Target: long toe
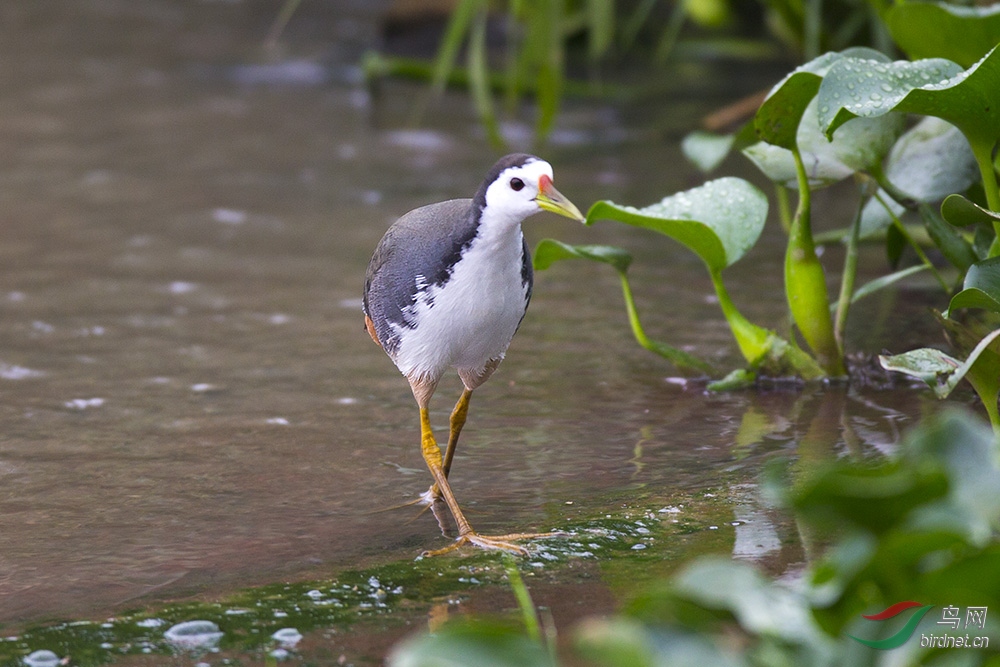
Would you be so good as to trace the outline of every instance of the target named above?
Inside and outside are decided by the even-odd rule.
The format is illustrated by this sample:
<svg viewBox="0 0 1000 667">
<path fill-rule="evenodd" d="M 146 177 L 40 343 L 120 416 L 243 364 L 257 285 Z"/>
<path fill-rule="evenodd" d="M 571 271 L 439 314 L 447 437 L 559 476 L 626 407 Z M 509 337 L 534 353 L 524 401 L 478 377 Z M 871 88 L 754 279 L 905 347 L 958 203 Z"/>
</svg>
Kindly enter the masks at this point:
<svg viewBox="0 0 1000 667">
<path fill-rule="evenodd" d="M 566 536 L 566 533 L 553 532 L 545 533 L 517 533 L 498 536 L 486 536 L 473 532 L 468 532 L 458 537 L 452 544 L 440 549 L 424 551 L 421 555 L 422 557 L 443 555 L 456 550 L 465 545 L 470 545 L 489 550 L 498 550 L 520 556 L 529 556 L 529 550 L 513 542 L 520 540 L 527 540 Z"/>
</svg>

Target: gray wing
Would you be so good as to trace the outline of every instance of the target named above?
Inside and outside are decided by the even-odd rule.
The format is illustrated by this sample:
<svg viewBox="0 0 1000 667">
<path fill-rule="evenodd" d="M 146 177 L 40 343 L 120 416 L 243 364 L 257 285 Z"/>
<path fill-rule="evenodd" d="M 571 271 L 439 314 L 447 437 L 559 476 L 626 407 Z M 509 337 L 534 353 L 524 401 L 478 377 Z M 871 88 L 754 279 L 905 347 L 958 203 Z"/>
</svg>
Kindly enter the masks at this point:
<svg viewBox="0 0 1000 667">
<path fill-rule="evenodd" d="M 390 227 L 376 248 L 368 268 L 365 285 L 363 303 L 365 314 L 372 320 L 379 343 L 391 356 L 398 346 L 397 327 L 413 328 L 414 323 L 408 319 L 408 307 L 414 303 L 419 292 L 433 285 L 442 285 L 447 282 L 463 250 L 475 237 L 478 230 L 477 216 L 472 215 L 472 199 L 459 199 L 429 205 L 411 211 L 400 218 Z"/>
</svg>

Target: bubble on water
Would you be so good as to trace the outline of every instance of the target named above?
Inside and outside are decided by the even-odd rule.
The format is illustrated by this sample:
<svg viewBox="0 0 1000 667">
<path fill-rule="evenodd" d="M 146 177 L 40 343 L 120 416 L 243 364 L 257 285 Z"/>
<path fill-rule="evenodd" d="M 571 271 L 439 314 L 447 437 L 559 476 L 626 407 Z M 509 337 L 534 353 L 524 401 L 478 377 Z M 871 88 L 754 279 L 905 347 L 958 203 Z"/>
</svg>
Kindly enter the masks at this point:
<svg viewBox="0 0 1000 667">
<path fill-rule="evenodd" d="M 272 638 L 285 648 L 292 648 L 303 639 L 303 635 L 295 628 L 284 628 L 277 631 L 272 635 Z"/>
<path fill-rule="evenodd" d="M 212 211 L 212 219 L 216 222 L 231 225 L 240 225 L 246 222 L 248 215 L 246 211 L 226 208 L 217 208 Z"/>
<path fill-rule="evenodd" d="M 60 664 L 61 660 L 55 653 L 49 650 L 37 650 L 23 658 L 23 663 L 29 667 L 55 667 Z"/>
<path fill-rule="evenodd" d="M 19 380 L 39 378 L 47 375 L 43 372 L 16 365 L 11 365 L 0 362 L 0 379 L 11 380 Z"/>
<path fill-rule="evenodd" d="M 105 399 L 97 397 L 99 398 L 93 398 L 85 399 L 79 398 L 73 399 L 64 403 L 65 407 L 78 410 L 85 410 L 94 407 L 100 407 L 105 403 Z"/>
<path fill-rule="evenodd" d="M 646 544 L 639 543 L 634 545 L 630 548 L 633 550 L 642 550 L 647 548 Z"/>
<path fill-rule="evenodd" d="M 167 622 L 162 619 L 158 618 L 149 618 L 137 622 L 136 624 L 138 627 L 149 628 L 154 628 L 162 626 Z"/>
<path fill-rule="evenodd" d="M 214 622 L 201 620 L 181 622 L 173 626 L 164 633 L 164 637 L 171 645 L 185 650 L 210 649 L 216 646 L 224 634 Z"/>
<path fill-rule="evenodd" d="M 176 295 L 185 294 L 192 292 L 198 288 L 198 284 L 185 281 L 174 281 L 169 284 L 168 289 L 169 292 Z"/>
</svg>

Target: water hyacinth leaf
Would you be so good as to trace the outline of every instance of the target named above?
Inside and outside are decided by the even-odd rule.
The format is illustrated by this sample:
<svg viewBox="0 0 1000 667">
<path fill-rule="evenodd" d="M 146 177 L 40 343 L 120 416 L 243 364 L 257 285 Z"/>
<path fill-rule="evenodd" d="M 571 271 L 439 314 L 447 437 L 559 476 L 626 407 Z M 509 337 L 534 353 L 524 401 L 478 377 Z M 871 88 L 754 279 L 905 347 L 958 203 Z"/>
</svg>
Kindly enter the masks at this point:
<svg viewBox="0 0 1000 667">
<path fill-rule="evenodd" d="M 871 49 L 860 48 L 848 50 L 842 53 L 834 52 L 824 54 L 802 65 L 788 75 L 772 89 L 768 96 L 755 115 L 754 122 L 759 138 L 769 144 L 791 150 L 796 144 L 798 129 L 806 108 L 817 93 L 824 75 L 834 63 L 845 57 L 880 59 L 888 60 L 884 55 Z"/>
<path fill-rule="evenodd" d="M 885 22 L 895 42 L 912 60 L 935 57 L 945 58 L 966 67 L 970 66 L 997 44 L 1000 33 L 1000 4 L 980 7 L 969 7 L 940 2 L 902 2 L 890 7 L 884 15 Z"/>
<path fill-rule="evenodd" d="M 757 188 L 741 178 L 727 177 L 708 182 L 701 186 L 665 198 L 660 202 L 641 209 L 618 205 L 606 200 L 595 203 L 587 213 L 586 224 L 590 225 L 600 219 L 610 219 L 662 233 L 682 243 L 698 255 L 712 272 L 717 272 L 737 261 L 755 244 L 761 233 L 767 216 L 768 204 L 767 197 Z"/>
<path fill-rule="evenodd" d="M 978 145 L 993 146 L 1000 134 L 1000 106 L 997 102 L 997 92 L 1000 88 L 1000 51 L 995 49 L 966 71 L 950 60 L 935 58 L 914 61 L 896 61 L 888 64 L 847 58 L 839 60 L 830 68 L 819 89 L 820 112 L 819 119 L 828 137 L 832 136 L 838 127 L 854 117 L 876 117 L 895 111 L 935 116 L 953 124 L 963 132 L 975 151 Z"/>
<path fill-rule="evenodd" d="M 992 258 L 973 264 L 969 269 L 965 277 L 962 290 L 953 297 L 949 305 L 949 314 L 959 308 L 977 308 L 1000 313 L 1000 258 Z"/>
<path fill-rule="evenodd" d="M 656 657 L 656 642 L 641 623 L 633 619 L 621 617 L 610 619 L 585 619 L 575 631 L 575 643 L 577 652 L 594 662 L 609 667 L 653 667 L 657 664 Z"/>
<path fill-rule="evenodd" d="M 991 225 L 995 222 L 1000 221 L 1000 212 L 994 212 L 983 208 L 959 194 L 952 194 L 944 199 L 941 205 L 941 214 L 946 221 L 955 226 L 965 226 L 977 224 L 984 225 Z"/>
<path fill-rule="evenodd" d="M 570 245 L 551 239 L 542 239 L 536 248 L 534 254 L 534 268 L 538 270 L 545 270 L 557 261 L 568 259 L 587 259 L 611 265 L 618 271 L 622 273 L 626 272 L 632 261 L 631 255 L 623 249 L 614 246 L 594 245 Z"/>
<path fill-rule="evenodd" d="M 947 498 L 920 508 L 918 521 L 922 527 L 954 528 L 961 523 L 967 540 L 981 546 L 989 542 L 993 532 L 992 528 L 1000 519 L 1000 495 L 995 492 L 1000 486 L 1000 463 L 995 453 L 996 445 L 991 433 L 977 420 L 971 420 L 956 410 L 930 422 L 910 435 L 905 455 L 917 465 L 935 464 L 944 466 L 949 479 Z"/>
<path fill-rule="evenodd" d="M 885 160 L 883 167 L 884 176 L 898 191 L 905 192 L 914 202 L 935 203 L 953 193 L 964 191 L 978 180 L 978 168 L 967 139 L 954 125 L 934 117 L 925 117 L 896 141 Z M 861 237 L 865 238 L 881 231 L 905 210 L 904 206 L 890 199 L 883 189 L 878 194 L 889 205 L 890 211 L 876 198 L 872 198 L 862 211 Z"/>
<path fill-rule="evenodd" d="M 806 171 L 810 188 L 814 189 L 828 186 L 879 164 L 890 150 L 905 127 L 905 116 L 894 114 L 873 119 L 859 118 L 847 123 L 830 141 L 821 131 L 818 119 L 818 103 L 815 97 L 805 107 L 797 132 L 796 140 Z M 747 147 L 743 152 L 772 181 L 790 188 L 799 188 L 794 159 L 790 150 L 763 142 Z"/>
<path fill-rule="evenodd" d="M 962 272 L 966 271 L 979 259 L 972 246 L 955 228 L 944 221 L 933 208 L 925 205 L 920 208 L 921 215 L 924 220 L 927 231 L 930 237 L 947 260 Z"/>
<path fill-rule="evenodd" d="M 905 353 L 894 355 L 879 355 L 879 361 L 883 368 L 890 371 L 899 372 L 921 380 L 933 389 L 939 398 L 945 398 L 956 386 L 948 381 L 963 362 L 935 348 L 919 348 Z"/>
<path fill-rule="evenodd" d="M 856 290 L 851 297 L 851 304 L 893 284 L 905 278 L 928 269 L 929 267 L 924 264 L 920 264 L 903 269 L 880 277 L 872 280 Z"/>
<path fill-rule="evenodd" d="M 727 156 L 735 143 L 736 134 L 723 135 L 702 131 L 694 131 L 684 137 L 681 143 L 681 149 L 687 159 L 704 173 L 714 170 Z"/>
<path fill-rule="evenodd" d="M 388 657 L 387 664 L 391 667 L 439 667 L 443 665 L 462 665 L 466 667 L 554 667 L 555 663 L 547 650 L 539 643 L 530 640 L 519 630 L 504 625 L 479 621 L 448 624 L 438 632 L 409 639 L 398 645 Z"/>
<path fill-rule="evenodd" d="M 578 654 L 587 660 L 586 664 L 600 665 L 604 667 L 660 667 L 667 665 L 674 667 L 745 667 L 747 663 L 736 651 L 727 650 L 710 636 L 696 634 L 665 628 L 663 623 L 650 621 L 648 625 L 632 618 L 621 616 L 607 619 L 585 619 L 579 626 L 576 633 L 575 642 Z"/>
<path fill-rule="evenodd" d="M 903 373 L 921 380 L 933 389 L 938 398 L 946 398 L 980 359 L 986 353 L 988 365 L 997 372 L 994 377 L 989 378 L 990 373 L 982 373 L 983 378 L 994 385 L 992 404 L 995 413 L 997 392 L 1000 388 L 1000 355 L 988 349 L 1000 335 L 1000 328 L 981 340 L 964 362 L 934 348 L 923 348 L 897 355 L 879 357 L 880 364 L 887 370 Z M 974 386 L 982 399 L 983 393 L 974 381 Z M 985 407 L 990 408 L 990 401 L 984 400 Z"/>
<path fill-rule="evenodd" d="M 819 648 L 828 646 L 814 623 L 804 597 L 789 589 L 772 584 L 750 565 L 719 558 L 705 557 L 685 568 L 673 578 L 673 593 L 709 610 L 724 610 L 732 613 L 744 630 L 755 635 L 778 637 L 789 643 L 810 645 Z"/>
</svg>

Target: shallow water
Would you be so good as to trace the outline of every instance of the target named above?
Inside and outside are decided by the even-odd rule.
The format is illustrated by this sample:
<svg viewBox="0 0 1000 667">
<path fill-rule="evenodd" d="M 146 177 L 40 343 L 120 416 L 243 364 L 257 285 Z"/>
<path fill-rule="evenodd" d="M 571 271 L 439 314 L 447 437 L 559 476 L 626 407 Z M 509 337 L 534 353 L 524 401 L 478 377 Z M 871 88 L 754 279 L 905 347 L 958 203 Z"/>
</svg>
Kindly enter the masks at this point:
<svg viewBox="0 0 1000 667">
<path fill-rule="evenodd" d="M 130 605 L 209 594 L 400 559 L 446 543 L 433 519 L 412 509 L 372 513 L 412 499 L 430 484 L 417 445 L 417 414 L 406 383 L 361 329 L 360 290 L 370 252 L 390 221 L 416 204 L 470 194 L 493 159 L 461 95 L 439 105 L 421 130 L 408 129 L 410 103 L 424 89 L 397 81 L 369 91 L 354 64 L 365 48 L 378 45 L 382 6 L 349 0 L 306 9 L 287 29 L 283 54 L 268 57 L 260 51 L 274 8 L 264 2 L 53 1 L 5 4 L 0 10 L 0 126 L 5 129 L 0 197 L 0 624 L 108 615 Z M 627 329 L 617 279 L 607 267 L 567 263 L 537 275 L 532 306 L 500 372 L 477 393 L 453 472 L 456 492 L 480 532 L 547 529 L 572 518 L 595 516 L 636 496 L 692 493 L 729 479 L 751 483 L 762 461 L 774 455 L 889 452 L 902 429 L 935 403 L 918 389 L 775 389 L 713 396 L 634 344 Z M 732 94 L 733 83 L 713 89 L 695 72 L 692 95 L 676 98 L 667 123 L 648 110 L 582 102 L 568 110 L 546 156 L 555 166 L 557 186 L 583 209 L 598 197 L 643 204 L 702 180 L 678 155 L 676 131 L 694 126 L 697 113 Z M 525 226 L 530 245 L 549 235 L 571 242 L 618 243 L 634 250 L 637 297 L 650 333 L 727 367 L 739 363 L 706 275 L 695 256 L 670 242 L 606 224 L 589 230 L 541 215 Z M 860 304 L 852 346 L 872 353 L 934 335 L 918 305 L 922 294 L 896 292 Z M 772 230 L 748 261 L 729 270 L 732 295 L 753 320 L 781 327 L 781 236 Z M 756 533 L 732 536 L 734 553 L 786 566 L 785 540 L 765 525 Z M 432 417 L 442 428 L 459 387 L 456 379 L 440 387 Z M 733 486 L 734 519 L 752 527 L 760 510 Z M 780 75 L 779 69 L 737 79 L 749 93 Z M 838 194 L 820 194 L 814 210 L 841 210 Z M 615 604 L 601 587 L 594 612 Z M 746 166 L 734 161 L 727 170 L 749 176 Z"/>
</svg>

